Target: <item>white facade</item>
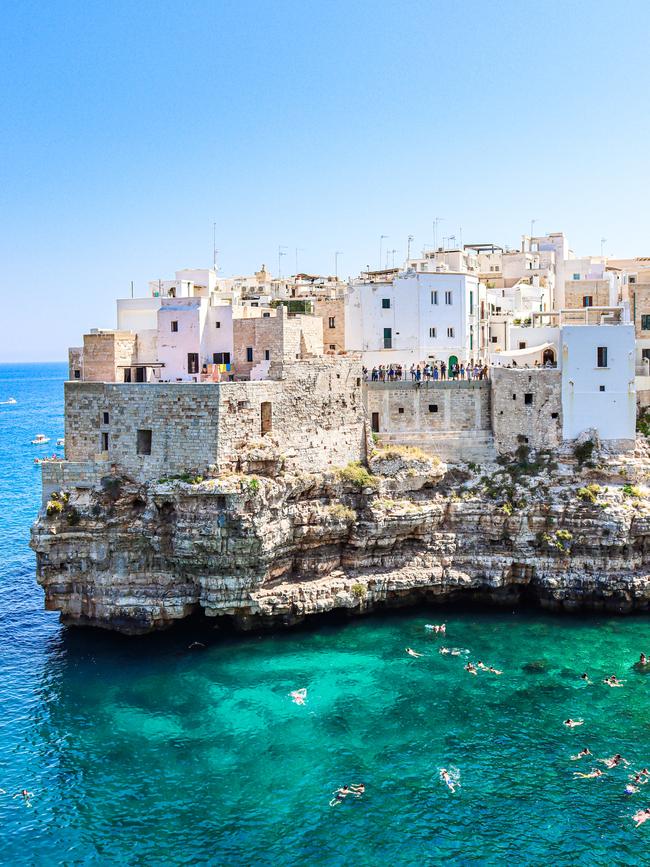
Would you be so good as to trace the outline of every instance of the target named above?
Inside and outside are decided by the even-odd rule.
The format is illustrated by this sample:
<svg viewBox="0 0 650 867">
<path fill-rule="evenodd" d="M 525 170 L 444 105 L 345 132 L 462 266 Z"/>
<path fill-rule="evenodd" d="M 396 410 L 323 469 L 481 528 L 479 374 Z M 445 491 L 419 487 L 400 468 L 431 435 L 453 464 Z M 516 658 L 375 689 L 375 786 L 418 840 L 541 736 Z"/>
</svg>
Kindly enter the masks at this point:
<svg viewBox="0 0 650 867">
<path fill-rule="evenodd" d="M 562 326 L 561 334 L 563 439 L 573 439 L 588 429 L 596 428 L 602 440 L 634 440 L 636 427 L 636 401 L 634 351 L 634 326 L 630 324 L 611 325 L 586 325 Z"/>
<path fill-rule="evenodd" d="M 350 285 L 345 307 L 345 337 L 347 350 L 362 352 L 365 365 L 400 363 L 407 366 L 430 359 L 454 363 L 483 357 L 485 335 L 481 336 L 480 311 L 484 288 L 475 275 L 448 272 L 424 273 L 411 270 L 397 274 L 391 282 L 366 280 L 353 281 Z"/>
</svg>

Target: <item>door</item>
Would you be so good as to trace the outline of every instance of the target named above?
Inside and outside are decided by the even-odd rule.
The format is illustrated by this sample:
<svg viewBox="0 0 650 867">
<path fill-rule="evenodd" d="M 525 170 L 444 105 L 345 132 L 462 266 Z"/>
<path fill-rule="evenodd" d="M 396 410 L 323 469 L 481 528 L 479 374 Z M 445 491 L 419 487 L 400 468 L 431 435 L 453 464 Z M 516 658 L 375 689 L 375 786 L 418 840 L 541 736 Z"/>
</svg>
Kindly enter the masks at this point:
<svg viewBox="0 0 650 867">
<path fill-rule="evenodd" d="M 187 368 L 188 374 L 197 374 L 199 367 L 199 357 L 198 353 L 188 353 L 188 364 Z"/>
<path fill-rule="evenodd" d="M 144 383 L 146 380 L 146 367 L 136 367 L 136 382 L 140 383 Z"/>
<path fill-rule="evenodd" d="M 371 426 L 373 434 L 379 432 L 379 413 L 373 411 L 371 418 Z"/>
</svg>

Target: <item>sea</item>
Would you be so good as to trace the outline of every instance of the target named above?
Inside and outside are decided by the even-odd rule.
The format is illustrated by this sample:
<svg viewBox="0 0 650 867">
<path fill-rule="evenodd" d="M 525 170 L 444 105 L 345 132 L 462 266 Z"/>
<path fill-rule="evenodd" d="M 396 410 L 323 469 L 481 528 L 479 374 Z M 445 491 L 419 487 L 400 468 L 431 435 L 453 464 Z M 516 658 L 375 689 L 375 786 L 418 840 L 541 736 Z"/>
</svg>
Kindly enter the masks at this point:
<svg viewBox="0 0 650 867">
<path fill-rule="evenodd" d="M 629 772 L 650 766 L 650 677 L 634 667 L 641 651 L 650 652 L 648 617 L 558 617 L 533 610 L 434 608 L 344 620 L 325 620 L 294 631 L 226 637 L 190 626 L 149 637 L 129 638 L 98 630 L 61 627 L 55 612 L 45 612 L 28 537 L 40 503 L 40 474 L 33 457 L 50 452 L 63 431 L 63 382 L 67 368 L 61 364 L 0 365 L 0 789 L 0 863 L 10 865 L 356 865 L 600 865 L 649 863 L 650 822 L 635 828 L 633 813 L 650 806 L 650 783 L 632 794 L 624 792 Z M 464 666 L 470 659 L 503 672 L 470 674 Z M 618 753 L 630 764 L 609 771 L 601 761 Z M 337 789 L 362 783 L 366 792 L 336 799 Z M 38 432 L 52 438 L 46 447 L 30 444 Z M 289 693 L 305 688 L 305 704 L 295 704 Z M 602 683 L 612 673 L 624 682 L 620 689 Z M 595 768 L 606 771 L 600 778 L 574 777 Z M 585 721 L 573 729 L 562 724 L 568 718 Z M 425 627 L 445 622 L 446 635 Z M 447 769 L 454 792 L 440 777 Z M 571 760 L 586 747 L 592 755 Z"/>
</svg>

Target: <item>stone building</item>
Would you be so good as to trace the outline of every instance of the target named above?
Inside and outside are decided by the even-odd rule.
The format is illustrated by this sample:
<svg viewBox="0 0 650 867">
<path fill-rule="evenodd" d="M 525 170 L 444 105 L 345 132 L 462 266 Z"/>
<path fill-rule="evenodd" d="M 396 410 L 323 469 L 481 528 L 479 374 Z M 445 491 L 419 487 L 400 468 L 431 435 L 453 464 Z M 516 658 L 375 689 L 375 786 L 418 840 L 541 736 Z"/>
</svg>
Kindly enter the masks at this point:
<svg viewBox="0 0 650 867">
<path fill-rule="evenodd" d="M 266 377 L 272 363 L 317 357 L 323 355 L 323 329 L 321 317 L 303 314 L 289 315 L 286 306 L 281 305 L 275 309 L 268 311 L 260 318 L 252 319 L 235 319 L 233 325 L 234 362 L 237 379 L 262 379 Z"/>
<path fill-rule="evenodd" d="M 65 384 L 66 463 L 74 473 L 78 463 L 88 463 L 90 475 L 99 467 L 104 475 L 112 471 L 143 481 L 185 473 L 203 474 L 236 470 L 251 448 L 266 450 L 270 460 L 278 460 L 294 470 L 317 471 L 365 458 L 365 416 L 361 391 L 361 361 L 338 357 L 274 363 L 265 381 L 206 383 L 117 383 L 69 382 Z"/>
<path fill-rule="evenodd" d="M 513 454 L 520 445 L 525 444 L 534 449 L 553 449 L 560 445 L 562 438 L 561 370 L 541 368 L 533 369 L 494 367 L 491 372 L 492 380 L 491 424 L 494 435 L 496 449 L 499 454 Z"/>
<path fill-rule="evenodd" d="M 345 351 L 345 301 L 344 298 L 314 298 L 314 314 L 322 318 L 323 338 L 323 352 L 328 353 L 341 353 Z"/>
</svg>

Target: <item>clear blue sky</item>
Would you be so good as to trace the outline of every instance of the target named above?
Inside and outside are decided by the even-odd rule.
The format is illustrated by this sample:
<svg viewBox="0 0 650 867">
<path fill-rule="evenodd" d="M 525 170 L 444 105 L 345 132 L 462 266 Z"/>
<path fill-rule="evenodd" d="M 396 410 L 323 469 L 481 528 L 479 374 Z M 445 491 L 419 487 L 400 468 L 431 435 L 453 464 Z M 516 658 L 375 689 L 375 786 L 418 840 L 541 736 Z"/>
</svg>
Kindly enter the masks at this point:
<svg viewBox="0 0 650 867">
<path fill-rule="evenodd" d="M 148 279 L 171 277 L 176 268 L 211 264 L 213 220 L 217 225 L 222 274 L 251 272 L 264 262 L 277 270 L 277 245 L 287 245 L 284 273 L 293 273 L 296 247 L 301 271 L 333 272 L 334 250 L 343 251 L 339 271 L 346 276 L 377 260 L 380 234 L 404 257 L 408 233 L 415 236 L 415 250 L 432 241 L 431 218 L 441 215 L 440 235 L 463 234 L 463 239 L 515 245 L 536 217 L 536 232 L 565 230 L 576 252 L 599 254 L 602 236 L 611 255 L 649 255 L 648 218 L 650 123 L 647 50 L 650 10 L 649 2 L 486 0 L 430 2 L 367 2 L 363 0 L 188 2 L 64 2 L 4 3 L 0 31 L 0 286 L 4 324 L 0 360 L 57 360 L 90 326 L 114 326 L 114 298 L 128 295 L 131 279 L 143 295 Z"/>
</svg>

